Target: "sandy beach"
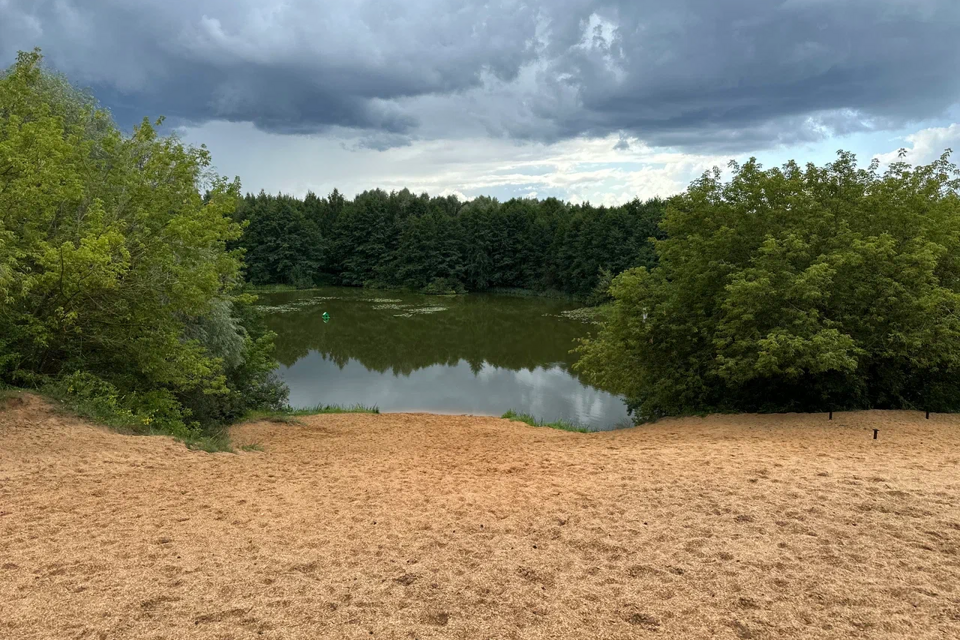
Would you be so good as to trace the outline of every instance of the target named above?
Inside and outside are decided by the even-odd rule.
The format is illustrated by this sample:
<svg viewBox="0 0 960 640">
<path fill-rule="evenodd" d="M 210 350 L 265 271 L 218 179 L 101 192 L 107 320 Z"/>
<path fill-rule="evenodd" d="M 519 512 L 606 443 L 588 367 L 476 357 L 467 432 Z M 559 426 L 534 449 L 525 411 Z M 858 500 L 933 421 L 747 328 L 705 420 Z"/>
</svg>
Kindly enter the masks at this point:
<svg viewBox="0 0 960 640">
<path fill-rule="evenodd" d="M 257 422 L 233 428 L 236 446 L 256 444 L 261 450 L 211 454 L 190 450 L 169 438 L 120 435 L 59 413 L 38 397 L 22 395 L 0 410 L 0 638 L 397 638 L 960 638 L 960 417 L 895 411 L 804 415 L 737 415 L 676 419 L 613 433 L 575 434 L 491 418 L 407 414 L 314 416 L 295 423 Z"/>
</svg>

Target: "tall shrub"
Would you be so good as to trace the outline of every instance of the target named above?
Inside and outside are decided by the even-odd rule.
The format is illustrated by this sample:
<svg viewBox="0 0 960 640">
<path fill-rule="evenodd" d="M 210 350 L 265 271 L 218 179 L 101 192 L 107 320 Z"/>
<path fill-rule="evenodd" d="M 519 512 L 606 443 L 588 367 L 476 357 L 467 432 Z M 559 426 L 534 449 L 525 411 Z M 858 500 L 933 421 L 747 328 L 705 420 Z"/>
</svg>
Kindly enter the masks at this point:
<svg viewBox="0 0 960 640">
<path fill-rule="evenodd" d="M 248 353 L 260 353 L 270 336 L 252 335 L 233 318 L 233 308 L 248 301 L 234 293 L 239 290 L 241 255 L 226 245 L 240 237 L 241 227 L 230 218 L 239 201 L 240 185 L 213 174 L 207 149 L 184 146 L 176 137 L 161 136 L 147 120 L 125 136 L 93 99 L 72 87 L 64 78 L 44 69 L 39 51 L 19 54 L 16 64 L 0 79 L 0 380 L 16 384 L 38 384 L 78 371 L 102 378 L 124 396 L 157 392 L 182 405 L 190 398 L 226 399 L 236 392 L 228 383 L 231 372 L 242 366 Z M 189 406 L 182 406 L 184 420 L 191 424 Z"/>
<path fill-rule="evenodd" d="M 704 176 L 669 203 L 662 227 L 668 237 L 655 243 L 659 268 L 629 270 L 613 281 L 614 308 L 598 336 L 581 344 L 579 366 L 594 382 L 627 395 L 641 418 L 714 410 L 817 410 L 848 408 L 900 408 L 960 410 L 960 180 L 948 153 L 932 164 L 912 167 L 901 160 L 880 175 L 877 163 L 859 169 L 853 155 L 841 152 L 837 160 L 822 167 L 792 163 L 766 171 L 754 160 L 733 168 L 733 177 L 724 183 L 718 171 Z"/>
</svg>

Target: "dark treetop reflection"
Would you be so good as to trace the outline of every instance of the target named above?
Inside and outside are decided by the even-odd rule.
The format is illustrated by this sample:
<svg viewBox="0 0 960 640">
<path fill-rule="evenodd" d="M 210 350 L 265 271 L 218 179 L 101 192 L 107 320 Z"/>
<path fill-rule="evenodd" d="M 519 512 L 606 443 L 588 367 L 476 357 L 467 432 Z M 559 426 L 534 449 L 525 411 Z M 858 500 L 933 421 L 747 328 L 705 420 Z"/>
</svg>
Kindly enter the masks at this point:
<svg viewBox="0 0 960 640">
<path fill-rule="evenodd" d="M 566 419 L 597 430 L 630 424 L 622 399 L 582 383 L 570 369 L 576 357 L 569 353 L 578 338 L 586 334 L 592 326 L 561 315 L 577 305 L 560 300 L 478 294 L 458 297 L 435 297 L 393 292 L 372 292 L 368 290 L 331 288 L 311 291 L 260 295 L 268 326 L 277 333 L 277 356 L 281 363 L 280 373 L 291 389 L 290 403 L 297 408 L 321 403 L 377 405 L 382 411 L 412 411 L 498 415 L 509 409 L 529 413 L 546 420 Z M 322 313 L 328 312 L 332 320 L 324 325 Z"/>
</svg>

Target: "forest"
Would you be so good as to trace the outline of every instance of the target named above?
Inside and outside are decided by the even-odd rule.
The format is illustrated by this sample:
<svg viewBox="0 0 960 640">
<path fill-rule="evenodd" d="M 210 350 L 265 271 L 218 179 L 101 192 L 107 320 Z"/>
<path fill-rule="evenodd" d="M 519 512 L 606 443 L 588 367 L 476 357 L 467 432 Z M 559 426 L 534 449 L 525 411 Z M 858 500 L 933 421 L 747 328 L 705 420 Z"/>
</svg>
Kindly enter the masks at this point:
<svg viewBox="0 0 960 640">
<path fill-rule="evenodd" d="M 594 207 L 588 204 L 573 205 L 556 200 L 513 199 L 503 203 L 484 196 L 465 203 L 454 197 L 433 197 L 404 190 L 397 192 L 367 191 L 348 201 L 336 190 L 323 199 L 310 192 L 302 199 L 287 195 L 247 194 L 235 215 L 236 222 L 245 226 L 236 246 L 244 250 L 247 280 L 256 285 L 283 284 L 304 288 L 325 284 L 348 286 L 399 287 L 430 293 L 443 293 L 505 289 L 560 292 L 591 301 L 603 300 L 612 275 L 637 266 L 654 267 L 656 258 L 651 239 L 663 237 L 658 225 L 665 206 L 663 200 L 636 201 L 617 207 Z"/>
</svg>

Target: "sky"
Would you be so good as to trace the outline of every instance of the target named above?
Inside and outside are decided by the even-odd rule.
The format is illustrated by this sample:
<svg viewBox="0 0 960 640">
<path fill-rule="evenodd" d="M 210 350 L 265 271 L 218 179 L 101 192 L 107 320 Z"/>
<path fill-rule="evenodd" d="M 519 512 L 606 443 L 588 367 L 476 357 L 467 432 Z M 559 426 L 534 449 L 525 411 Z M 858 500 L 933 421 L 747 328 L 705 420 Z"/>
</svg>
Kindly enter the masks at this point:
<svg viewBox="0 0 960 640">
<path fill-rule="evenodd" d="M 841 148 L 888 163 L 904 147 L 911 162 L 929 162 L 949 147 L 960 149 L 960 0 L 357 0 L 0 0 L 0 59 L 12 64 L 18 51 L 42 47 L 47 64 L 93 92 L 124 128 L 146 117 L 166 116 L 168 126 L 189 143 L 208 145 L 219 173 L 240 177 L 246 191 L 324 194 L 336 187 L 349 196 L 370 188 L 407 189 L 440 195 L 559 198 L 607 205 L 679 192 L 704 171 L 755 156 L 768 167 L 792 159 L 825 163 Z"/>
</svg>

